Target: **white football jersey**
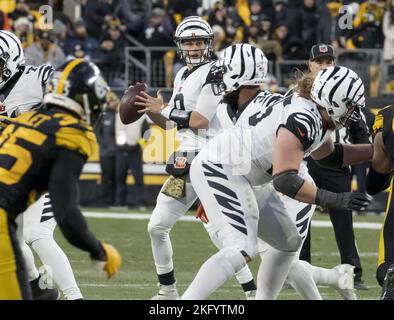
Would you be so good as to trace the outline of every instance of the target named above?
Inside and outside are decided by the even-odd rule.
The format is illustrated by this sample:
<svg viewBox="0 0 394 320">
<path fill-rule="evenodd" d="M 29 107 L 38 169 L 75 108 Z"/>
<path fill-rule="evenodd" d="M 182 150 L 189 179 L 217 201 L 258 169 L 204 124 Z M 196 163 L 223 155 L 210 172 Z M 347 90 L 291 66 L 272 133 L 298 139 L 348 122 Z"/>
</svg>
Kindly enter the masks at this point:
<svg viewBox="0 0 394 320">
<path fill-rule="evenodd" d="M 27 65 L 22 68 L 14 77 L 10 79 L 2 89 L 0 89 L 0 115 L 12 117 L 16 117 L 21 113 L 26 112 L 40 105 L 42 101 L 45 87 L 50 77 L 54 70 L 51 66 L 47 65 L 33 66 Z"/>
<path fill-rule="evenodd" d="M 268 107 L 273 105 L 284 99 L 284 95 L 272 93 L 269 91 L 261 91 L 254 97 L 253 101 L 258 98 L 259 103 L 249 103 L 242 108 L 238 111 L 233 109 L 228 103 L 221 102 L 218 107 L 215 115 L 211 122 L 210 128 L 212 129 L 212 135 L 224 129 L 230 129 L 234 128 L 238 126 L 247 127 L 249 122 L 249 117 L 263 110 Z"/>
<path fill-rule="evenodd" d="M 174 88 L 172 96 L 169 102 L 169 106 L 174 107 L 178 109 L 190 111 L 196 111 L 211 121 L 215 114 L 219 103 L 222 97 L 214 95 L 210 81 L 210 71 L 215 62 L 214 61 L 195 67 L 190 70 L 185 66 L 178 71 L 174 81 Z M 180 146 L 179 150 L 184 151 L 199 151 L 206 144 L 208 136 L 206 131 L 210 129 L 210 125 L 207 129 L 179 129 L 177 133 L 177 137 L 180 141 Z"/>
<path fill-rule="evenodd" d="M 262 92 L 253 99 L 246 108 L 257 112 L 248 114 L 247 119 L 243 117 L 232 130 L 227 130 L 211 141 L 209 145 L 211 159 L 220 163 L 229 164 L 236 169 L 237 173 L 245 176 L 253 186 L 265 184 L 272 179 L 272 158 L 276 137 L 277 130 L 281 127 L 285 127 L 295 135 L 300 141 L 305 149 L 305 157 L 321 146 L 325 139 L 329 137 L 332 132 L 324 132 L 322 123 L 322 119 L 316 105 L 312 102 L 300 97 L 297 93 L 271 104 L 264 103 L 269 97 L 266 93 Z"/>
</svg>

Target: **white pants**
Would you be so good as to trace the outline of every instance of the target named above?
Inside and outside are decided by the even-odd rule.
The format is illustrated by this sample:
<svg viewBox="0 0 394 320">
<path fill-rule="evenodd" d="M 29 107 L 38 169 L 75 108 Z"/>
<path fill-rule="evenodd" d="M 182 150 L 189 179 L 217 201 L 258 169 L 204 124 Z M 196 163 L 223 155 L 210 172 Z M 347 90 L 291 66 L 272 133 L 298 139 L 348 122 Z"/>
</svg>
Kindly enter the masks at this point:
<svg viewBox="0 0 394 320">
<path fill-rule="evenodd" d="M 57 224 L 53 214 L 50 202 L 49 193 L 43 195 L 23 213 L 23 237 L 26 243 L 30 245 L 35 241 L 41 239 L 49 237 L 53 237 L 54 230 Z"/>
<path fill-rule="evenodd" d="M 184 198 L 178 199 L 165 195 L 160 191 L 157 199 L 157 203 L 152 213 L 148 226 L 148 230 L 151 240 L 151 246 L 157 273 L 158 275 L 165 274 L 173 270 L 173 259 L 172 261 L 173 251 L 169 233 L 175 224 L 190 208 L 196 200 L 197 196 L 189 180 L 186 183 L 186 194 Z"/>
<path fill-rule="evenodd" d="M 39 274 L 34 262 L 34 257 L 31 251 L 30 246 L 36 252 L 44 266 L 49 278 L 53 279 L 59 288 L 63 293 L 66 299 L 81 299 L 82 295 L 77 285 L 69 260 L 63 251 L 56 242 L 53 236 L 55 228 L 57 224 L 51 206 L 49 193 L 43 195 L 23 213 L 23 235 L 24 243 L 21 244 L 23 255 L 25 260 L 30 281 L 38 278 Z"/>
</svg>

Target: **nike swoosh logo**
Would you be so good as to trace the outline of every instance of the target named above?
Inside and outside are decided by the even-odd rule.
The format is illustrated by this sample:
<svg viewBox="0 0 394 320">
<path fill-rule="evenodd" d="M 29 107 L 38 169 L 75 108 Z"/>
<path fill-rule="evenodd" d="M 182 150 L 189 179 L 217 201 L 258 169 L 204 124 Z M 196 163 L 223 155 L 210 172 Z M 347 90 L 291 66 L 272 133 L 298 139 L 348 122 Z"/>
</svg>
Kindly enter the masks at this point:
<svg viewBox="0 0 394 320">
<path fill-rule="evenodd" d="M 305 133 L 298 128 L 300 127 L 297 127 L 297 129 L 301 137 L 304 138 L 305 137 Z"/>
</svg>

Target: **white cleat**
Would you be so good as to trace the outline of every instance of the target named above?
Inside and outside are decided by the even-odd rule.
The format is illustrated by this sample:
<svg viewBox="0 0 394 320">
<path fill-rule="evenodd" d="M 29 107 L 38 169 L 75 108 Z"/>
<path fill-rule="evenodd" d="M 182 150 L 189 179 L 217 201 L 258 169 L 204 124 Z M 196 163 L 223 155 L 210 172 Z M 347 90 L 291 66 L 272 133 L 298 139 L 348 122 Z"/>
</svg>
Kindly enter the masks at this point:
<svg viewBox="0 0 394 320">
<path fill-rule="evenodd" d="M 357 298 L 354 287 L 354 266 L 347 264 L 341 264 L 333 268 L 336 272 L 338 276 L 338 280 L 336 284 L 331 287 L 335 288 L 344 300 L 357 300 Z"/>
<path fill-rule="evenodd" d="M 246 300 L 255 300 L 256 294 L 256 290 L 249 290 L 251 291 L 247 291 L 245 292 Z"/>
<path fill-rule="evenodd" d="M 159 283 L 158 284 L 159 290 L 158 294 L 151 298 L 151 300 L 179 300 L 180 298 L 178 292 L 177 293 L 176 283 L 175 283 L 171 285 L 163 285 Z"/>
</svg>

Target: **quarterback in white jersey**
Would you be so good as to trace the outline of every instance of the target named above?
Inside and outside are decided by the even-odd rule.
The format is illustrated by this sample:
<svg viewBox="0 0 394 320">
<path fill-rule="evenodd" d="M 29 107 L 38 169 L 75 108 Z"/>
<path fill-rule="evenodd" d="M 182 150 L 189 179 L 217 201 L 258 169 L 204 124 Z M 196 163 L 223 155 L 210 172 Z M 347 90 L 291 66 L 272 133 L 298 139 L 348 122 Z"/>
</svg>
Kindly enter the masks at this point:
<svg viewBox="0 0 394 320">
<path fill-rule="evenodd" d="M 24 233 L 21 247 L 23 252 L 34 299 L 56 299 L 60 295 L 57 290 L 46 285 L 40 278 L 40 274 L 34 264 L 34 257 L 29 246 L 31 246 L 40 258 L 48 272 L 67 299 L 81 299 L 82 295 L 77 285 L 69 262 L 65 254 L 55 241 L 53 237 L 53 233 L 56 226 L 56 222 L 53 215 L 49 194 L 45 194 L 25 211 L 23 215 L 23 228 L 17 228 Z M 42 104 L 45 87 L 54 70 L 50 65 L 33 66 L 24 64 L 24 53 L 19 39 L 10 32 L 0 30 L 0 57 L 1 65 L 0 96 L 0 114 L 3 119 L 7 117 L 15 117 L 22 113 L 29 111 Z"/>
<path fill-rule="evenodd" d="M 323 70 L 315 79 L 313 88 L 305 90 L 303 97 L 296 95 L 277 104 L 266 108 L 249 118 L 249 127 L 225 131 L 210 141 L 194 160 L 190 172 L 191 181 L 205 209 L 213 230 L 223 244 L 223 248 L 204 263 L 181 299 L 205 299 L 217 288 L 242 268 L 256 255 L 257 236 L 266 242 L 276 250 L 270 257 L 271 268 L 258 279 L 256 299 L 275 299 L 280 291 L 296 254 L 300 247 L 302 239 L 293 221 L 286 215 L 278 216 L 270 214 L 270 210 L 259 213 L 259 205 L 251 186 L 273 181 L 272 190 L 276 190 L 299 201 L 331 207 L 359 208 L 368 205 L 368 200 L 363 194 L 355 193 L 336 194 L 317 188 L 300 176 L 299 171 L 301 162 L 306 154 L 310 154 L 326 165 L 339 166 L 369 160 L 373 152 L 370 145 L 346 146 L 334 147 L 329 139 L 330 128 L 335 127 L 335 119 L 346 125 L 358 116 L 358 108 L 363 106 L 364 90 L 360 78 L 351 70 L 341 67 Z M 242 105 L 253 97 L 263 79 L 256 78 L 256 71 L 263 67 L 256 62 L 256 57 L 251 46 L 244 44 L 232 46 L 225 50 L 217 63 L 218 68 L 222 68 L 222 80 L 217 87 L 217 93 L 238 94 L 237 103 Z M 281 202 L 279 200 L 271 201 L 267 197 L 265 204 Z M 269 196 L 278 197 L 274 191 Z"/>
<path fill-rule="evenodd" d="M 191 16 L 185 18 L 178 26 L 175 33 L 175 40 L 178 49 L 177 54 L 186 65 L 178 71 L 174 80 L 173 94 L 167 106 L 164 106 L 163 98 L 159 92 L 155 98 L 143 92 L 137 99 L 136 103 L 145 108 L 139 112 L 147 112 L 148 116 L 157 124 L 166 129 L 169 124 L 177 126 L 177 137 L 180 142 L 179 149 L 168 159 L 166 170 L 171 176 L 164 184 L 158 196 L 157 201 L 148 225 L 148 230 L 151 240 L 152 251 L 159 283 L 159 293 L 152 299 L 178 299 L 172 256 L 173 252 L 169 234 L 172 228 L 179 218 L 185 214 L 197 199 L 196 194 L 190 182 L 188 171 L 192 159 L 206 143 L 211 122 L 221 98 L 213 93 L 213 82 L 215 78 L 213 71 L 214 62 L 210 60 L 212 54 L 213 32 L 209 24 L 199 17 Z"/>
</svg>

